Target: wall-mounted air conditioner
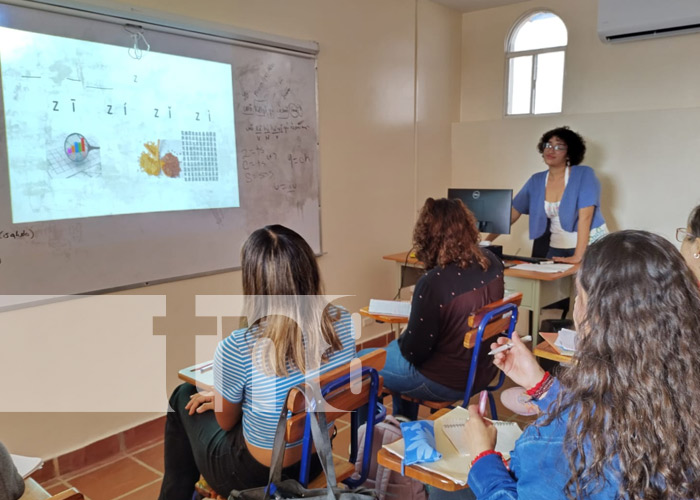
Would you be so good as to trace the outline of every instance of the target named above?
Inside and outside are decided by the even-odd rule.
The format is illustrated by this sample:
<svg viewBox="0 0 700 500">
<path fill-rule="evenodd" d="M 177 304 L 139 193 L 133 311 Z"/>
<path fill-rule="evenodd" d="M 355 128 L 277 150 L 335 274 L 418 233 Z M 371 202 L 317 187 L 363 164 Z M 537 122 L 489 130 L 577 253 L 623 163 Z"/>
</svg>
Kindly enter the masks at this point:
<svg viewBox="0 0 700 500">
<path fill-rule="evenodd" d="M 635 40 L 690 33 L 700 31 L 700 0 L 599 0 L 598 9 L 598 34 L 602 41 L 609 42 L 615 42 Z"/>
</svg>

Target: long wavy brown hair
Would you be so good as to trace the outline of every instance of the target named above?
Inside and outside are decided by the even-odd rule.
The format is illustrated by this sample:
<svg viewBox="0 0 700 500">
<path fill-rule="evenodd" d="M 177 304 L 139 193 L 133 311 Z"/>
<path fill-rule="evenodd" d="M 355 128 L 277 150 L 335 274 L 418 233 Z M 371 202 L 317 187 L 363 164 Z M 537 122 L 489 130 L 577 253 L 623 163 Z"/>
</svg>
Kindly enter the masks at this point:
<svg viewBox="0 0 700 500">
<path fill-rule="evenodd" d="M 697 498 L 700 491 L 700 297 L 697 282 L 675 246 L 659 236 L 643 231 L 622 231 L 605 236 L 586 250 L 577 284 L 587 295 L 585 313 L 578 327 L 581 334 L 572 366 L 560 376 L 562 388 L 556 405 L 543 426 L 570 411 L 564 444 L 572 475 L 566 486 L 567 498 L 581 498 L 593 491 L 617 468 L 621 477 L 619 496 L 630 500 L 645 499 Z"/>
<path fill-rule="evenodd" d="M 444 266 L 453 263 L 464 269 L 472 262 L 477 262 L 485 271 L 490 263 L 479 247 L 480 235 L 477 228 L 476 218 L 467 208 L 461 200 L 444 198 L 438 199 L 428 198 L 421 210 L 413 232 L 413 245 L 417 258 L 424 263 L 426 269 L 431 269 L 437 266 Z"/>
<path fill-rule="evenodd" d="M 313 251 L 305 240 L 296 232 L 282 225 L 271 225 L 254 231 L 246 241 L 242 250 L 242 276 L 246 313 L 250 331 L 257 327 L 261 329 L 260 337 L 264 341 L 256 343 L 253 356 L 264 372 L 284 376 L 288 375 L 288 366 L 296 367 L 303 373 L 316 369 L 329 353 L 342 349 L 342 344 L 333 327 L 333 322 L 339 318 L 338 309 L 332 306 L 326 307 L 320 273 Z"/>
</svg>

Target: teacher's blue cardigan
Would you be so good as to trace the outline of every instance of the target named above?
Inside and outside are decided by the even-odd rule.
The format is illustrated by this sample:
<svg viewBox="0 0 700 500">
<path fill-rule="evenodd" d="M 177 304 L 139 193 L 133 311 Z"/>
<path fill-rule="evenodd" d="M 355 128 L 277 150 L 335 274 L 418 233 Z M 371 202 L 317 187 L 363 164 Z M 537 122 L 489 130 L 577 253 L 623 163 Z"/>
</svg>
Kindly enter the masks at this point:
<svg viewBox="0 0 700 500">
<path fill-rule="evenodd" d="M 600 210 L 600 184 L 592 168 L 584 165 L 571 166 L 569 178 L 562 197 L 559 209 L 560 222 L 564 230 L 574 233 L 578 228 L 578 211 L 582 208 L 594 206 L 594 212 L 591 225 L 591 229 L 601 226 L 605 221 Z M 547 217 L 544 210 L 545 196 L 545 181 L 548 170 L 532 175 L 513 200 L 513 207 L 522 214 L 529 214 L 529 239 L 535 239 L 544 234 L 547 226 Z"/>
</svg>

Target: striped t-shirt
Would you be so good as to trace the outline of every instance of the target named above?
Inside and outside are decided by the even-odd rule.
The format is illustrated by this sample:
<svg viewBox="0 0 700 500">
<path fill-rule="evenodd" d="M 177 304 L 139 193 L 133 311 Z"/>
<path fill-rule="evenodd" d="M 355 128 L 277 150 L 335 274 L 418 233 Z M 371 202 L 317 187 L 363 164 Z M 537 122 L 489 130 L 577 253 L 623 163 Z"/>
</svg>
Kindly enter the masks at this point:
<svg viewBox="0 0 700 500">
<path fill-rule="evenodd" d="M 242 403 L 242 421 L 244 438 L 249 443 L 260 448 L 273 449 L 274 436 L 281 409 L 289 389 L 304 381 L 304 375 L 297 369 L 291 369 L 288 363 L 288 377 L 279 377 L 274 374 L 267 375 L 253 363 L 252 351 L 259 337 L 259 329 L 255 327 L 251 329 L 240 329 L 233 332 L 217 346 L 214 361 L 214 385 L 216 390 L 232 403 Z M 341 317 L 332 325 L 344 348 L 331 354 L 328 361 L 321 368 L 322 373 L 349 362 L 355 355 L 355 334 L 350 315 L 344 308 L 337 308 Z M 299 443 L 287 443 L 288 447 Z M 308 376 L 313 377 L 311 371 Z"/>
</svg>

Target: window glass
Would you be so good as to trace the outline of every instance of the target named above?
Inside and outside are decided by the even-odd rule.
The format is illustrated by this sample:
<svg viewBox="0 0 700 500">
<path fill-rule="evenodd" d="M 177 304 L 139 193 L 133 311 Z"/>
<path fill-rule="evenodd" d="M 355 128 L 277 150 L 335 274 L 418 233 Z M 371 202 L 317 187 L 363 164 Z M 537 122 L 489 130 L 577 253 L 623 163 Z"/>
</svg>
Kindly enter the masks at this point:
<svg viewBox="0 0 700 500">
<path fill-rule="evenodd" d="M 564 51 L 553 52 L 540 54 L 537 57 L 535 96 L 534 114 L 547 113 L 554 113 L 561 112 L 562 104 L 563 79 L 564 71 Z"/>
<path fill-rule="evenodd" d="M 562 20 L 557 16 L 550 12 L 538 12 L 521 22 L 512 34 L 510 51 L 514 52 L 534 50 L 546 48 L 567 46 L 568 36 L 567 30 Z"/>
<path fill-rule="evenodd" d="M 539 11 L 519 21 L 512 31 L 507 44 L 509 50 L 506 54 L 507 64 L 507 90 L 506 115 L 528 114 L 560 113 L 562 109 L 563 87 L 565 65 L 565 48 L 568 42 L 568 33 L 565 25 L 559 17 L 551 12 Z"/>
<path fill-rule="evenodd" d="M 510 59 L 509 72 L 511 76 L 509 88 L 509 94 L 508 99 L 509 103 L 508 110 L 508 114 L 525 114 L 530 113 L 531 87 L 532 81 L 532 56 L 523 56 L 519 57 L 514 57 Z"/>
</svg>

